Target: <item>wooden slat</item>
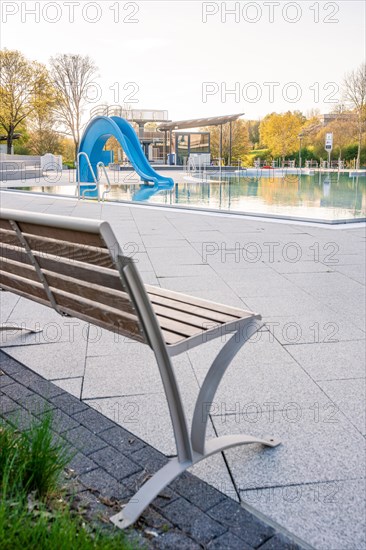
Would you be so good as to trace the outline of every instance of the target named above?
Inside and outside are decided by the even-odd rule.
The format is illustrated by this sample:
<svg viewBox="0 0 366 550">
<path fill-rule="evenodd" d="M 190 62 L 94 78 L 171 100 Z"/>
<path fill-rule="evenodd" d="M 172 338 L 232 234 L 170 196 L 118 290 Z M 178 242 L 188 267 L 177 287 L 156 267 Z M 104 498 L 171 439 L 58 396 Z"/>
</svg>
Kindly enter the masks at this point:
<svg viewBox="0 0 366 550">
<path fill-rule="evenodd" d="M 167 307 L 162 306 L 157 304 L 152 304 L 155 312 L 158 317 L 165 317 L 172 320 L 179 321 L 185 324 L 191 325 L 198 328 L 202 330 L 207 330 L 207 328 L 211 328 L 215 323 L 216 327 L 218 323 L 210 319 L 205 318 L 198 315 L 190 314 L 186 313 L 182 311 Z"/>
<path fill-rule="evenodd" d="M 184 294 L 164 289 L 150 285 L 144 285 L 149 295 L 155 295 L 170 298 L 174 300 L 195 306 L 200 307 L 228 315 L 238 319 L 244 317 L 253 315 L 252 313 L 241 309 L 212 302 Z"/>
<path fill-rule="evenodd" d="M 11 260 L 0 257 L 0 271 L 5 272 L 9 274 L 13 274 L 36 282 L 41 282 L 38 275 L 36 271 L 32 265 L 28 265 Z"/>
<path fill-rule="evenodd" d="M 0 285 L 19 293 L 23 296 L 28 297 L 37 298 L 42 301 L 45 305 L 50 305 L 47 295 L 41 283 L 31 281 L 13 274 L 7 274 L 3 272 L 0 272 Z"/>
<path fill-rule="evenodd" d="M 7 230 L 12 229 L 10 224 L 9 221 L 2 218 L 0 218 L 0 229 L 4 229 Z"/>
<path fill-rule="evenodd" d="M 103 304 L 134 314 L 134 309 L 127 293 L 121 292 L 106 288 L 102 286 L 77 280 L 67 276 L 63 276 L 46 270 L 42 270 L 49 285 L 56 287 L 61 290 Z M 12 260 L 6 259 L 0 257 L 0 269 L 5 272 L 14 274 L 34 281 L 41 282 L 37 273 L 33 266 L 23 264 Z"/>
<path fill-rule="evenodd" d="M 200 328 L 185 324 L 184 323 L 163 317 L 157 316 L 158 318 L 159 324 L 161 328 L 180 335 L 186 338 L 199 334 L 203 331 Z"/>
<path fill-rule="evenodd" d="M 105 305 L 100 306 L 93 301 L 72 295 L 55 288 L 50 287 L 60 308 L 60 310 L 74 317 L 82 319 L 102 327 L 142 342 L 146 342 L 143 334 L 141 334 L 139 322 L 136 316 Z M 36 282 L 31 281 L 17 275 L 0 272 L 0 286 L 25 297 L 31 298 L 45 305 L 52 307 L 41 284 Z"/>
<path fill-rule="evenodd" d="M 25 237 L 31 249 L 40 253 L 54 255 L 73 260 L 110 268 L 114 268 L 114 264 L 107 249 L 69 243 L 58 241 L 54 239 L 24 234 Z M 22 246 L 15 232 L 0 230 L 0 242 L 15 246 Z"/>
<path fill-rule="evenodd" d="M 124 290 L 119 273 L 116 269 L 111 269 L 85 264 L 75 261 L 69 261 L 65 258 L 57 258 L 57 256 L 47 256 L 35 251 L 34 255 L 41 268 L 50 271 L 71 277 L 86 282 L 99 285 L 123 292 Z M 30 260 L 21 247 L 13 247 L 3 244 L 0 248 L 0 256 L 11 259 L 18 262 L 30 264 Z"/>
<path fill-rule="evenodd" d="M 19 227 L 24 234 L 28 234 L 56 239 L 56 240 L 85 245 L 95 246 L 99 248 L 108 248 L 99 234 L 89 233 L 85 232 L 53 227 L 43 225 L 33 224 L 21 222 L 17 222 Z"/>
<path fill-rule="evenodd" d="M 140 341 L 145 341 L 144 337 L 141 333 L 139 321 L 136 316 L 105 305 L 98 305 L 95 301 L 75 296 L 60 290 L 54 287 L 49 287 L 54 295 L 58 304 L 64 311 L 65 307 L 70 314 L 78 318 L 82 314 L 97 323 L 102 322 L 105 327 Z"/>
<path fill-rule="evenodd" d="M 178 311 L 177 316 L 180 313 L 185 314 L 189 314 L 203 318 L 207 321 L 211 321 L 215 323 L 223 323 L 232 321 L 233 319 L 237 319 L 237 316 L 234 317 L 231 315 L 224 314 L 198 306 L 193 306 L 193 305 L 163 297 L 155 294 L 148 293 L 151 302 L 154 308 L 161 306 L 165 306 L 171 310 L 172 310 L 172 315 L 175 315 L 174 310 Z"/>
<path fill-rule="evenodd" d="M 183 336 L 175 333 L 170 332 L 166 330 L 162 329 L 162 332 L 164 340 L 167 345 L 172 345 L 176 344 L 181 341 L 185 339 Z"/>
</svg>

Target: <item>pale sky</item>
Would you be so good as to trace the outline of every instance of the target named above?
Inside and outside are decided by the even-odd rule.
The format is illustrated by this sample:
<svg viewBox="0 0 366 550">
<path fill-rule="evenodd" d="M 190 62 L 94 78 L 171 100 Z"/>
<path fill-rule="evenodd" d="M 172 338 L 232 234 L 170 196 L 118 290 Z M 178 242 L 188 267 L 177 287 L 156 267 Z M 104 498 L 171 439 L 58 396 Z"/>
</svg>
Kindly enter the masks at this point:
<svg viewBox="0 0 366 550">
<path fill-rule="evenodd" d="M 172 120 L 245 112 L 245 118 L 257 119 L 272 111 L 301 110 L 305 113 L 317 107 L 323 113 L 329 112 L 340 98 L 339 87 L 346 72 L 358 67 L 365 59 L 365 4 L 364 0 L 318 1 L 203 2 L 192 0 L 118 2 L 108 1 L 91 2 L 87 0 L 53 2 L 46 0 L 39 2 L 1 1 L 1 47 L 20 50 L 30 59 L 47 63 L 50 56 L 60 53 L 77 53 L 90 55 L 99 67 L 98 84 L 103 95 L 97 103 L 124 103 L 129 93 L 136 102 L 131 104 L 132 108 L 167 109 Z M 34 9 L 39 12 L 39 21 L 29 12 Z M 203 98 L 203 90 L 209 92 Z"/>
</svg>

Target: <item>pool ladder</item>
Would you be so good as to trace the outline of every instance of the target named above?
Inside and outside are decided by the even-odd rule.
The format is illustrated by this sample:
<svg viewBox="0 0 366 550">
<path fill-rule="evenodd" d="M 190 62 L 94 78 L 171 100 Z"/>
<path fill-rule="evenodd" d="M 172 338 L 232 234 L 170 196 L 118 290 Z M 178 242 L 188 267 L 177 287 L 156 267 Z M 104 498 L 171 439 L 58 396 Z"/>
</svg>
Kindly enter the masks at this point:
<svg viewBox="0 0 366 550">
<path fill-rule="evenodd" d="M 105 165 L 101 161 L 97 163 L 97 176 L 95 173 L 89 159 L 88 155 L 84 152 L 79 152 L 77 156 L 77 191 L 78 199 L 85 199 L 85 194 L 90 192 L 97 191 L 97 198 L 98 202 L 105 200 L 105 195 L 111 191 L 111 185 L 110 181 Z M 93 179 L 96 187 L 85 189 L 81 192 L 80 171 L 80 159 L 82 156 L 85 157 L 87 163 Z M 107 187 L 100 197 L 100 170 L 103 170 L 107 181 Z"/>
</svg>

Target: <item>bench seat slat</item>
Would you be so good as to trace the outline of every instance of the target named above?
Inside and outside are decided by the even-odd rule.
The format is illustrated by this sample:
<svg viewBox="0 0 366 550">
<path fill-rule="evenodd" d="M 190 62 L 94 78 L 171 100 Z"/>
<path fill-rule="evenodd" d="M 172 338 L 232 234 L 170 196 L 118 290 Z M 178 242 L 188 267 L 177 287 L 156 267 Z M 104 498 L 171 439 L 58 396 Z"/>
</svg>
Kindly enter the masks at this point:
<svg viewBox="0 0 366 550">
<path fill-rule="evenodd" d="M 248 316 L 252 316 L 254 313 L 244 310 L 198 298 L 188 295 L 164 289 L 150 285 L 144 285 L 149 295 L 156 295 L 162 297 L 166 297 L 176 301 L 185 303 L 196 307 L 200 307 L 217 312 L 225 314 L 238 319 Z"/>
<path fill-rule="evenodd" d="M 179 321 L 185 324 L 204 330 L 208 327 L 210 327 L 214 324 L 218 325 L 218 323 L 198 315 L 192 314 L 188 314 L 185 312 L 171 308 L 162 306 L 158 304 L 153 303 L 153 308 L 158 318 L 163 317 L 176 321 Z"/>
<path fill-rule="evenodd" d="M 148 295 L 155 310 L 155 306 L 165 306 L 171 310 L 173 315 L 176 310 L 176 315 L 187 314 L 200 317 L 208 321 L 219 323 L 229 322 L 238 317 L 236 316 L 229 315 L 198 306 L 194 306 L 185 302 L 181 302 L 153 294 L 148 291 Z"/>
</svg>

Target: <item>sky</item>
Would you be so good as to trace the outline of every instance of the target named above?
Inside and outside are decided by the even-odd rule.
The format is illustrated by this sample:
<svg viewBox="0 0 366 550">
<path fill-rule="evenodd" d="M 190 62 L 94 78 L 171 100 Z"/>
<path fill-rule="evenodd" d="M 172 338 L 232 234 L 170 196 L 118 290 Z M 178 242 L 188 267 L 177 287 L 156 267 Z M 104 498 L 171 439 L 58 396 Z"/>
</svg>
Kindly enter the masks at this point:
<svg viewBox="0 0 366 550">
<path fill-rule="evenodd" d="M 97 2 L 87 0 L 54 2 L 45 0 L 39 2 L 2 0 L 0 46 L 4 48 L 21 50 L 29 59 L 47 63 L 50 57 L 60 53 L 78 53 L 92 57 L 99 68 L 95 86 L 89 88 L 87 111 L 100 103 L 119 104 L 128 103 L 135 109 L 167 109 L 170 119 L 177 120 L 242 113 L 249 119 L 259 119 L 274 111 L 300 110 L 306 114 L 314 108 L 323 113 L 330 112 L 341 100 L 341 85 L 345 74 L 359 66 L 365 60 L 365 2 L 360 0 L 322 1 L 300 1 L 202 2 L 195 0 L 154 1 L 150 0 L 131 2 L 105 0 Z"/>
</svg>

